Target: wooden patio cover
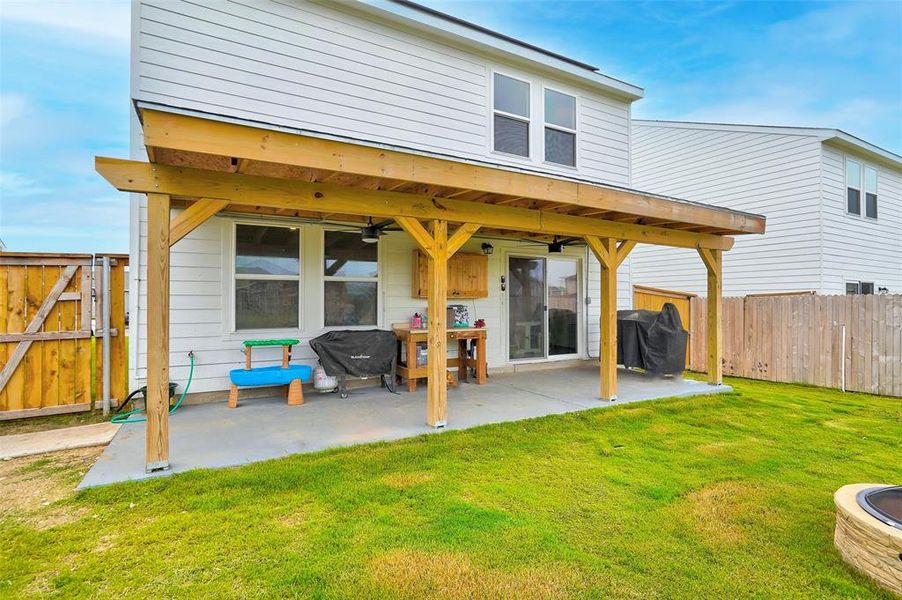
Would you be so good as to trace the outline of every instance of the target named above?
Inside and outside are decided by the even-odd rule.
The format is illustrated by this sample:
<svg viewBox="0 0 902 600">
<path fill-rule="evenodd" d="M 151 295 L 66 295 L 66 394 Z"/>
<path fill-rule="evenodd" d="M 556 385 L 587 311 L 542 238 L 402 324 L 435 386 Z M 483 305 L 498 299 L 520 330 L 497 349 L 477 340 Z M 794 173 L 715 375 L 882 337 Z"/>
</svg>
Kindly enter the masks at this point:
<svg viewBox="0 0 902 600">
<path fill-rule="evenodd" d="M 427 393 L 427 424 L 438 427 L 446 423 L 447 393 L 445 382 L 446 344 L 447 260 L 476 232 L 500 236 L 514 235 L 550 239 L 553 235 L 583 239 L 601 263 L 600 398 L 616 399 L 616 269 L 638 242 L 696 249 L 708 270 L 708 380 L 713 384 L 721 383 L 721 254 L 733 247 L 733 235 L 765 232 L 765 217 L 580 180 L 552 177 L 473 161 L 467 162 L 435 156 L 145 108 L 141 112 L 149 163 L 96 157 L 96 170 L 118 190 L 148 194 L 148 261 L 147 284 L 148 334 L 147 469 L 168 468 L 169 248 L 211 216 L 223 210 L 353 223 L 365 222 L 370 217 L 393 220 L 412 237 L 428 259 L 429 371 Z M 186 209 L 170 220 L 172 206 Z"/>
</svg>

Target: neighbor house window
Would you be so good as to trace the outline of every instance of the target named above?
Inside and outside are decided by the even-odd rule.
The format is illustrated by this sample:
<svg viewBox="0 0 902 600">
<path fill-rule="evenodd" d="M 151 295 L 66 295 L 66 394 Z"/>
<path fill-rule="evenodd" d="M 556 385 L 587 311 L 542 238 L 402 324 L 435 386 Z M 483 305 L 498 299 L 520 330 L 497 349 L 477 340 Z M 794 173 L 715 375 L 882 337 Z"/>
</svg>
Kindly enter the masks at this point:
<svg viewBox="0 0 902 600">
<path fill-rule="evenodd" d="M 378 291 L 378 243 L 364 243 L 359 232 L 324 231 L 324 325 L 328 327 L 345 326 L 377 326 Z"/>
<path fill-rule="evenodd" d="M 494 134 L 493 147 L 495 151 L 526 157 L 530 157 L 529 136 L 530 112 L 530 86 L 527 82 L 503 75 L 495 72 L 493 80 L 493 110 L 493 128 Z"/>
<path fill-rule="evenodd" d="M 234 299 L 234 321 L 236 330 L 299 328 L 300 253 L 300 233 L 297 227 L 268 226 L 237 224 L 235 228 Z"/>
<path fill-rule="evenodd" d="M 877 187 L 878 173 L 876 169 L 865 166 L 864 171 L 865 211 L 865 216 L 877 219 Z"/>
<path fill-rule="evenodd" d="M 874 293 L 874 282 L 846 282 L 846 294 L 849 295 L 862 294 L 869 295 Z"/>
<path fill-rule="evenodd" d="M 544 93 L 544 111 L 545 127 L 544 131 L 545 161 L 570 166 L 576 166 L 576 97 L 552 90 L 546 89 Z"/>
<path fill-rule="evenodd" d="M 861 164 L 855 161 L 847 159 L 846 164 L 847 207 L 847 211 L 852 214 L 861 215 Z"/>
</svg>

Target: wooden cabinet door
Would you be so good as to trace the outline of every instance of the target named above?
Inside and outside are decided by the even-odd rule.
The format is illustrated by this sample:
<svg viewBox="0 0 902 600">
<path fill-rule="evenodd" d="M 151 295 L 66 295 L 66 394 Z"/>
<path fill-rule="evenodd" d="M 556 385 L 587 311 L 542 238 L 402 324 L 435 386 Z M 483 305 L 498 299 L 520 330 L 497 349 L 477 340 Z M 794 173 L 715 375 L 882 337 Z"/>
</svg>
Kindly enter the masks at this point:
<svg viewBox="0 0 902 600">
<path fill-rule="evenodd" d="M 480 254 L 474 254 L 458 253 L 449 259 L 448 270 L 448 299 L 461 299 L 482 298 L 488 296 L 488 289 L 487 256 Z M 412 279 L 412 297 L 428 298 L 427 259 L 419 250 L 413 250 Z"/>
<path fill-rule="evenodd" d="M 479 254 L 458 254 L 453 257 L 449 265 L 449 298 L 481 298 L 488 296 L 487 283 L 487 256 Z"/>
</svg>

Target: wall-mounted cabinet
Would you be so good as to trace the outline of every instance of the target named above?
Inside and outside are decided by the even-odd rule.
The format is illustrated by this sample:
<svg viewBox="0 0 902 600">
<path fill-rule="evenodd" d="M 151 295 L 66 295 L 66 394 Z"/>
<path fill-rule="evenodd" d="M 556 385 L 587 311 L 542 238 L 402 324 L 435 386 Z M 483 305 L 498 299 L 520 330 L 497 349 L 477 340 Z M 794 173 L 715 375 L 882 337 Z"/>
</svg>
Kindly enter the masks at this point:
<svg viewBox="0 0 902 600">
<path fill-rule="evenodd" d="M 448 300 L 456 298 L 464 299 L 483 298 L 488 297 L 488 257 L 482 254 L 457 253 L 449 259 L 448 268 Z M 427 282 L 427 257 L 417 250 L 413 250 L 413 264 L 412 293 L 413 297 L 426 298 L 428 293 Z"/>
</svg>

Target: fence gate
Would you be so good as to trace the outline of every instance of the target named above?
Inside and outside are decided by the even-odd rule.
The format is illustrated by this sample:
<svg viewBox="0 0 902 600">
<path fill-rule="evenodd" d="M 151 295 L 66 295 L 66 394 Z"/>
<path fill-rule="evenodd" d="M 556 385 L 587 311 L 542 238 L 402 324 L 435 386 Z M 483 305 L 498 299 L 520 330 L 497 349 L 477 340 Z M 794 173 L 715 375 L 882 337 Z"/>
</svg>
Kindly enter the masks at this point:
<svg viewBox="0 0 902 600">
<path fill-rule="evenodd" d="M 686 367 L 690 366 L 692 343 L 692 317 L 690 307 L 690 300 L 697 295 L 690 293 L 637 285 L 633 285 L 633 309 L 642 310 L 660 311 L 665 303 L 673 303 L 679 312 L 683 328 L 691 334 L 687 340 Z"/>
<path fill-rule="evenodd" d="M 86 410 L 92 406 L 93 352 L 93 309 L 94 256 L 89 254 L 56 255 L 24 253 L 2 253 L 0 257 L 0 419 Z M 117 345 L 124 347 L 124 321 L 116 333 L 123 331 Z M 124 353 L 114 373 L 124 373 Z M 114 321 L 111 331 L 119 324 Z"/>
</svg>

